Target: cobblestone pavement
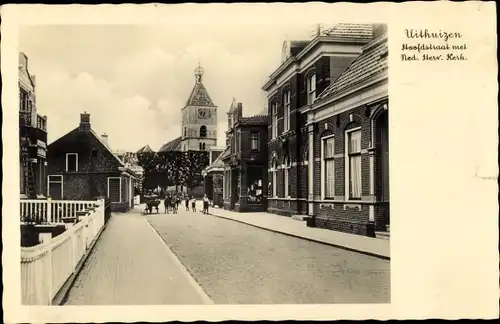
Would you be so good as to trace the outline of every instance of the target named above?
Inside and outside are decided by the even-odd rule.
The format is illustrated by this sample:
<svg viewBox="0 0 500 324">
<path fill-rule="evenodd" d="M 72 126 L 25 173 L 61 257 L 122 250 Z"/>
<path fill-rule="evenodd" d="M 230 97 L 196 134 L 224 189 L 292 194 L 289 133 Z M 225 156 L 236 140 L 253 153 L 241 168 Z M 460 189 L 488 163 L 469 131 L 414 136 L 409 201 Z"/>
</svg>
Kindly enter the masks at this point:
<svg viewBox="0 0 500 324">
<path fill-rule="evenodd" d="M 269 304 L 334 303 L 390 303 L 390 265 L 388 261 L 268 231 L 232 221 L 181 209 L 178 215 L 155 215 L 147 216 L 149 221 L 167 243 L 179 259 L 216 304 Z"/>
<path fill-rule="evenodd" d="M 114 214 L 98 241 L 77 279 L 69 294 L 67 305 L 145 305 L 168 304 L 201 304 L 205 303 L 201 289 L 192 283 L 196 283 L 178 261 L 158 235 L 147 222 L 145 217 L 136 212 L 121 214 Z"/>
</svg>

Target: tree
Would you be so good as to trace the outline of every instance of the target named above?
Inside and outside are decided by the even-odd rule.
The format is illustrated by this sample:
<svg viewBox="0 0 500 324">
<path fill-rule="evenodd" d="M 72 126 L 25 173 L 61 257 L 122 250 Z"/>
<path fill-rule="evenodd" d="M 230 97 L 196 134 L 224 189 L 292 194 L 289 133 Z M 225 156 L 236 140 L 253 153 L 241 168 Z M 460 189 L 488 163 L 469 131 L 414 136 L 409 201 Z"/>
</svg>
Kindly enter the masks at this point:
<svg viewBox="0 0 500 324">
<path fill-rule="evenodd" d="M 190 151 L 186 152 L 176 151 L 166 151 L 168 152 L 148 153 L 141 153 L 137 154 L 137 163 L 144 169 L 144 178 L 143 187 L 149 189 L 159 186 L 163 187 L 175 185 L 187 186 L 188 188 L 192 188 L 201 185 L 203 181 L 202 170 L 209 165 L 209 159 L 208 152 L 204 151 Z"/>
</svg>

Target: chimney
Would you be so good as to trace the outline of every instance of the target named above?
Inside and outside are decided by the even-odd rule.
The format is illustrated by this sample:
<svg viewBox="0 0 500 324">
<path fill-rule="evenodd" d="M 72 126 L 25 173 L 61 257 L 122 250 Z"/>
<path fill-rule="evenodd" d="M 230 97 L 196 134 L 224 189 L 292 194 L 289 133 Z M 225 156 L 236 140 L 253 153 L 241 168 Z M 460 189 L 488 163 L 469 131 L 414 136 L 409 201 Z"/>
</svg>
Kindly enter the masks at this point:
<svg viewBox="0 0 500 324">
<path fill-rule="evenodd" d="M 81 119 L 79 129 L 80 131 L 84 131 L 88 132 L 91 131 L 90 117 L 90 113 L 89 115 L 86 111 L 83 113 L 81 113 Z"/>
<path fill-rule="evenodd" d="M 108 135 L 105 133 L 101 135 L 102 141 L 108 146 L 109 146 L 108 143 Z"/>
</svg>

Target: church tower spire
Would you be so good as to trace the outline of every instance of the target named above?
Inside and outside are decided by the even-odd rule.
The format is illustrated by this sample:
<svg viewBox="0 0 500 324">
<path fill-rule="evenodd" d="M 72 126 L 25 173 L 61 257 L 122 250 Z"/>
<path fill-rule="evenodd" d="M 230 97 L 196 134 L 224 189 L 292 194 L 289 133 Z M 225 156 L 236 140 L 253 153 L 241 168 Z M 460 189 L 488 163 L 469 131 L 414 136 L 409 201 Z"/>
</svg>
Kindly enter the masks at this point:
<svg viewBox="0 0 500 324">
<path fill-rule="evenodd" d="M 198 62 L 198 66 L 195 70 L 196 83 L 200 83 L 202 82 L 202 78 L 204 73 L 204 69 L 201 66 L 200 62 Z"/>
<path fill-rule="evenodd" d="M 204 70 L 199 61 L 198 66 L 194 69 L 195 83 L 190 95 L 182 111 L 182 131 L 180 141 L 180 147 L 182 151 L 193 150 L 208 150 L 209 148 L 217 145 L 217 107 L 213 102 L 208 93 L 203 83 Z"/>
</svg>

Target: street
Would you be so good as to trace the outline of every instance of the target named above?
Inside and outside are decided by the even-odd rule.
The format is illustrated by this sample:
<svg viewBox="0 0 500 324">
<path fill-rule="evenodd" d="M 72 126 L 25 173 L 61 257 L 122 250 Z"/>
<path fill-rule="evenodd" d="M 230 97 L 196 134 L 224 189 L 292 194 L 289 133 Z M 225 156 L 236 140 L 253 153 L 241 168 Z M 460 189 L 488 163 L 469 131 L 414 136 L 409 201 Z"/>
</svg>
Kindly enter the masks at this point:
<svg viewBox="0 0 500 324">
<path fill-rule="evenodd" d="M 390 261 L 376 258 L 279 234 L 197 212 L 187 212 L 181 207 L 178 214 L 164 214 L 147 216 L 148 220 L 191 274 L 216 304 L 288 304 L 311 303 L 390 303 Z"/>
<path fill-rule="evenodd" d="M 114 214 L 76 280 L 69 294 L 66 305 L 107 305 L 214 304 L 281 304 L 356 303 L 390 303 L 390 265 L 389 261 L 273 232 L 209 215 L 205 215 L 200 212 L 185 211 L 182 205 L 178 213 L 141 215 L 140 206 L 131 212 Z"/>
</svg>

